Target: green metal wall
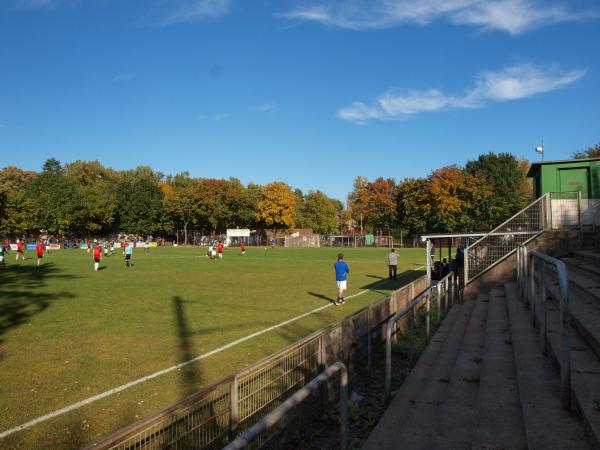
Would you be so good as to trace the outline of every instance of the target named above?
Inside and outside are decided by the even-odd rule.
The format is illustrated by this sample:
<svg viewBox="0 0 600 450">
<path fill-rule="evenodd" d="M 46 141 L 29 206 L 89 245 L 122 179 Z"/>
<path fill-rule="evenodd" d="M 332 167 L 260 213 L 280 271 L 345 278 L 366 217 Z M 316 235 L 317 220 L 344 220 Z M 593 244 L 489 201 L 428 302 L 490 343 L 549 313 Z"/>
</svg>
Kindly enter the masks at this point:
<svg viewBox="0 0 600 450">
<path fill-rule="evenodd" d="M 538 173 L 534 180 L 536 198 L 548 192 L 575 191 L 582 191 L 582 198 L 600 198 L 600 161 L 574 161 L 572 162 L 542 164 Z M 584 181 L 587 185 L 583 185 Z"/>
</svg>

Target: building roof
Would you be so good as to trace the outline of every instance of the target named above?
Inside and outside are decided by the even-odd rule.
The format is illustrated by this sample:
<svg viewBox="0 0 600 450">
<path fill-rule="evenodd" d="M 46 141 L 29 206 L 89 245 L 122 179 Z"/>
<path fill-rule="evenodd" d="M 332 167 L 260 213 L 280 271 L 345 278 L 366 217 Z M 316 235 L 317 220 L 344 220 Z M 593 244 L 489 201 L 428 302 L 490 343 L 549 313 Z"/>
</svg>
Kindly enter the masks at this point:
<svg viewBox="0 0 600 450">
<path fill-rule="evenodd" d="M 594 161 L 600 161 L 600 157 L 590 157 L 592 158 L 574 159 L 564 160 L 542 161 L 532 163 L 530 168 L 526 176 L 529 177 L 534 177 L 539 171 L 542 165 L 560 164 L 569 163 L 576 163 Z"/>
</svg>

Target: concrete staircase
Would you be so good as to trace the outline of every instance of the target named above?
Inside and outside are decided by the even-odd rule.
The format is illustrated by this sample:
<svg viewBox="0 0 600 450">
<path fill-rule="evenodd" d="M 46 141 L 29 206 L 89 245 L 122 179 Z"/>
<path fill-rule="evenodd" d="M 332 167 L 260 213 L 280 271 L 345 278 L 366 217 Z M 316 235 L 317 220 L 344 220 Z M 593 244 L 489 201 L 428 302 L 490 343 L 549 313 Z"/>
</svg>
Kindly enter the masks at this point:
<svg viewBox="0 0 600 450">
<path fill-rule="evenodd" d="M 561 409 L 560 384 L 561 340 L 559 330 L 559 312 L 556 302 L 550 302 L 548 314 L 549 343 L 547 357 L 540 352 L 539 330 L 531 325 L 529 311 L 519 297 L 514 280 L 482 290 L 476 296 L 454 306 L 406 381 L 396 393 L 388 409 L 370 436 L 364 448 L 369 450 L 396 449 L 600 449 L 600 255 L 590 252 L 577 252 L 570 258 L 565 258 L 569 271 L 573 317 L 571 335 L 573 414 Z M 556 286 L 550 289 L 549 295 L 555 294 Z"/>
</svg>

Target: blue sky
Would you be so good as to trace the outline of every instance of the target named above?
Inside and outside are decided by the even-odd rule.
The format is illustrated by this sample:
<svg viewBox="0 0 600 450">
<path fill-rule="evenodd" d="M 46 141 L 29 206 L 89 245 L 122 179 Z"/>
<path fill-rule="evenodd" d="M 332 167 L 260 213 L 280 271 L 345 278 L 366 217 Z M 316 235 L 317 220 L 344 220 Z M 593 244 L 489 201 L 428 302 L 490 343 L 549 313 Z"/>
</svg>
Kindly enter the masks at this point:
<svg viewBox="0 0 600 450">
<path fill-rule="evenodd" d="M 239 177 L 244 183 L 282 180 L 304 190 L 319 189 L 344 201 L 356 176 L 401 178 L 427 175 L 432 169 L 449 164 L 462 164 L 486 151 L 507 152 L 537 160 L 533 149 L 544 139 L 547 159 L 561 159 L 600 141 L 600 3 L 596 1 L 506 0 L 143 0 L 2 0 L 0 7 L 0 166 L 12 165 L 38 170 L 46 159 L 53 156 L 64 162 L 96 159 L 119 170 L 147 164 L 167 174 L 187 170 L 195 177 Z"/>
</svg>

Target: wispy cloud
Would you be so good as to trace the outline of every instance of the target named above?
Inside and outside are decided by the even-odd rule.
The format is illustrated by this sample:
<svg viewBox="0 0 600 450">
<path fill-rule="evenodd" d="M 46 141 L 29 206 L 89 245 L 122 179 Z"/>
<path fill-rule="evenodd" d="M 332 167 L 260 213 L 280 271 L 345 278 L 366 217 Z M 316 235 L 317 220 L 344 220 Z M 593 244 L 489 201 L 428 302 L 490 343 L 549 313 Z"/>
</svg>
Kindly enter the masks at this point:
<svg viewBox="0 0 600 450">
<path fill-rule="evenodd" d="M 227 113 L 217 113 L 214 118 L 217 121 L 221 121 L 227 119 L 231 115 Z"/>
<path fill-rule="evenodd" d="M 555 67 L 544 67 L 529 64 L 509 67 L 501 71 L 495 72 L 482 72 L 477 75 L 474 86 L 462 95 L 449 95 L 437 89 L 431 89 L 423 91 L 415 90 L 390 90 L 378 98 L 376 102 L 369 105 L 359 101 L 338 110 L 337 114 L 339 118 L 359 124 L 364 124 L 371 120 L 400 120 L 421 113 L 452 109 L 479 108 L 491 102 L 500 102 L 527 98 L 539 94 L 562 88 L 577 81 L 585 75 L 586 70 L 575 70 L 567 72 L 561 72 Z"/>
<path fill-rule="evenodd" d="M 181 23 L 191 23 L 213 18 L 221 17 L 229 13 L 231 6 L 231 0 L 180 0 L 182 1 L 171 2 L 177 5 L 166 17 L 162 22 L 163 25 L 171 25 Z"/>
<path fill-rule="evenodd" d="M 77 3 L 77 0 L 15 0 L 15 4 L 18 9 L 34 10 L 39 9 L 50 9 L 55 8 L 62 5 L 73 5 Z"/>
<path fill-rule="evenodd" d="M 405 23 L 425 25 L 437 20 L 445 20 L 458 25 L 474 25 L 486 30 L 500 30 L 516 35 L 532 29 L 561 22 L 581 20 L 598 16 L 598 10 L 574 11 L 562 3 L 538 0 L 334 0 L 326 3 L 314 1 L 307 6 L 283 13 L 286 18 L 319 22 L 328 26 L 358 30 L 387 28 Z"/>
<path fill-rule="evenodd" d="M 255 109 L 260 112 L 271 112 L 275 110 L 275 105 L 271 103 L 265 103 L 258 105 Z"/>
</svg>

